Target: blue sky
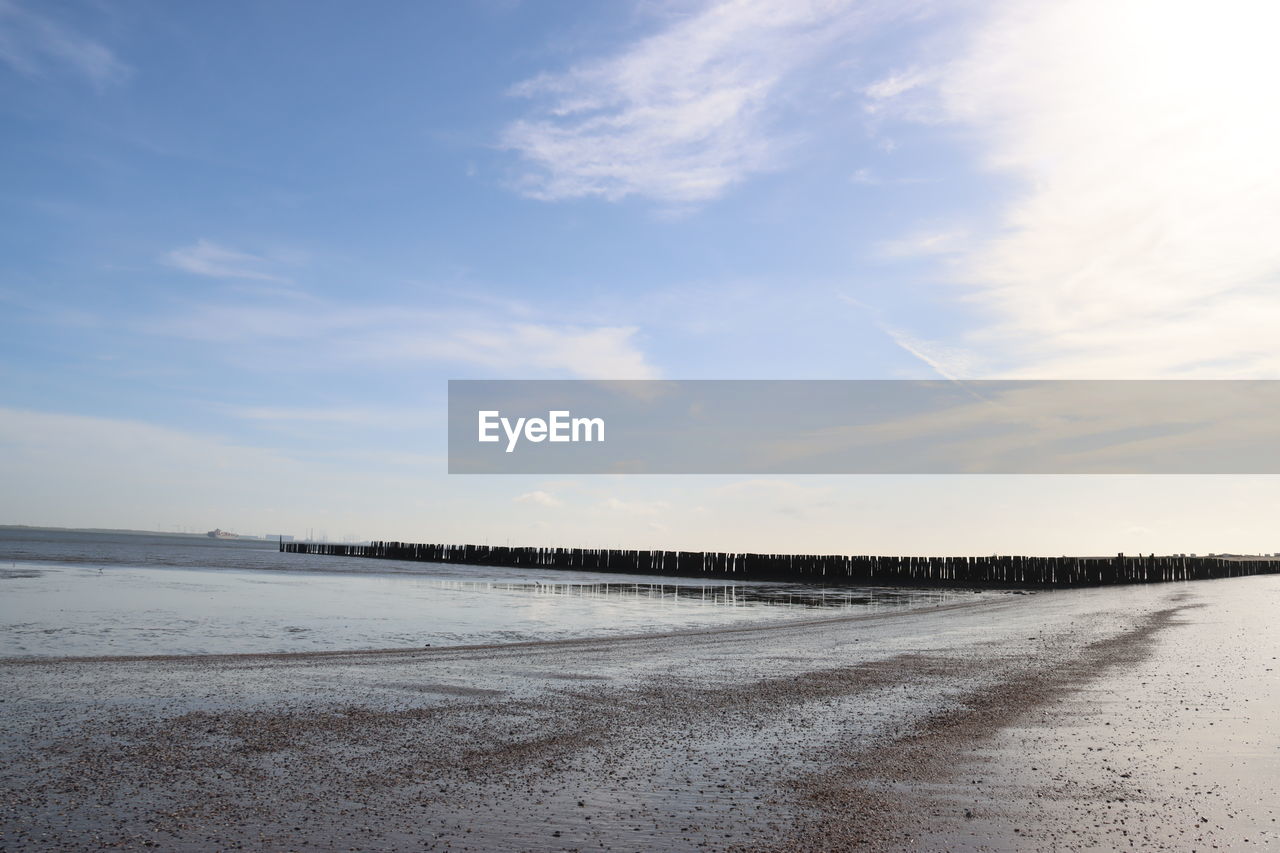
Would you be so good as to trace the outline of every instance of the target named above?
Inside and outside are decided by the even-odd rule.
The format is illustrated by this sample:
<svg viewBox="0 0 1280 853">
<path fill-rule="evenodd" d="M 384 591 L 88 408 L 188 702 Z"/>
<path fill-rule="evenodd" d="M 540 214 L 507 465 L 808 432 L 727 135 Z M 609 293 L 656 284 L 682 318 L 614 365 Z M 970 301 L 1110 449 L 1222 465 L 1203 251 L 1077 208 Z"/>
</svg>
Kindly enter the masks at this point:
<svg viewBox="0 0 1280 853">
<path fill-rule="evenodd" d="M 1279 69 L 1264 38 L 1277 14 L 1264 4 L 878 2 L 723 0 L 592 4 L 503 0 L 441 4 L 0 2 L 0 430 L 1 522 L 238 530 L 447 540 L 889 552 L 1280 550 L 1266 534 L 1280 497 L 1271 478 L 818 478 L 747 480 L 724 478 L 449 478 L 444 472 L 444 391 L 447 378 L 1278 377 L 1280 178 L 1273 165 L 1280 129 L 1268 102 Z M 1215 516 L 1188 516 L 1211 493 Z"/>
</svg>

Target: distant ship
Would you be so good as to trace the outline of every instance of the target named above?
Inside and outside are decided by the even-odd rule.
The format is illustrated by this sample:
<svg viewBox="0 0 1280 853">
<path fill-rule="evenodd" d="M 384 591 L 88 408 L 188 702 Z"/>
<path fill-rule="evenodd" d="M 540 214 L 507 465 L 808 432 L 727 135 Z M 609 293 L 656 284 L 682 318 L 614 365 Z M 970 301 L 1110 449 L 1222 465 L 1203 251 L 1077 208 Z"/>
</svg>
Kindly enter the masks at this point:
<svg viewBox="0 0 1280 853">
<path fill-rule="evenodd" d="M 208 531 L 206 535 L 210 538 L 219 539 L 234 539 L 238 538 L 237 534 L 216 528 L 214 530 Z"/>
</svg>

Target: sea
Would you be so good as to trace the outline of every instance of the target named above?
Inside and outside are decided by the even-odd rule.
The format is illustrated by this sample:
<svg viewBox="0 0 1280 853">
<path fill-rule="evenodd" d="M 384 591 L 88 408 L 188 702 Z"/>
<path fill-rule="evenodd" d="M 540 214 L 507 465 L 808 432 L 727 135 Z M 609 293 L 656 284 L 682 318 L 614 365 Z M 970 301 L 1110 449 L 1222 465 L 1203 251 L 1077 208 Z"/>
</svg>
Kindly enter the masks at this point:
<svg viewBox="0 0 1280 853">
<path fill-rule="evenodd" d="M 938 605 L 988 592 L 745 582 L 558 570 L 491 567 L 281 553 L 275 541 L 209 538 L 195 535 L 0 527 L 0 658 L 268 653 L 456 646 L 716 628 Z"/>
</svg>

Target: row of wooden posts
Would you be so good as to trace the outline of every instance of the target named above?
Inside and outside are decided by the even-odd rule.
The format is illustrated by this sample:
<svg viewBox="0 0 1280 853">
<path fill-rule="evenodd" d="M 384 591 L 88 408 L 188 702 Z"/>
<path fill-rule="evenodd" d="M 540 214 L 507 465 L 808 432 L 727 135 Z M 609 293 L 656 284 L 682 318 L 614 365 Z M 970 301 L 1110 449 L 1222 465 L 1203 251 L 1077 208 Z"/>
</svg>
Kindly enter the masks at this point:
<svg viewBox="0 0 1280 853">
<path fill-rule="evenodd" d="M 1280 558 L 1262 558 L 1171 556 L 1061 557 L 1001 556 L 982 557 L 907 557 L 780 554 L 460 545 L 377 542 L 362 545 L 280 541 L 281 552 L 470 565 L 556 569 L 671 576 L 825 583 L 858 583 L 924 585 L 971 585 L 1025 587 L 1046 587 L 1144 583 L 1234 577 L 1280 572 Z"/>
</svg>

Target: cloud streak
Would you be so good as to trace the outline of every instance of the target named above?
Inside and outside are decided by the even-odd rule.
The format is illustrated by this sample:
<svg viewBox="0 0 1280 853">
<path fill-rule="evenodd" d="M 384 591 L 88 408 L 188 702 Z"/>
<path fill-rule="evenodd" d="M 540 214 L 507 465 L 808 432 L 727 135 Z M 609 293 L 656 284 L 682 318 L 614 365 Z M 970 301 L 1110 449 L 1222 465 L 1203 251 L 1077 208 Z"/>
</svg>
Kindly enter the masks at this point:
<svg viewBox="0 0 1280 853">
<path fill-rule="evenodd" d="M 524 493 L 514 498 L 515 502 L 535 505 L 545 508 L 558 508 L 563 506 L 563 502 L 553 494 L 543 490 L 536 490 Z"/>
<path fill-rule="evenodd" d="M 106 46 L 82 35 L 50 18 L 27 9 L 12 0 L 0 0 L 0 60 L 27 77 L 43 77 L 56 70 L 65 69 L 82 76 L 99 89 L 122 82 L 130 75 L 131 69 L 117 58 Z"/>
<path fill-rule="evenodd" d="M 659 377 L 638 344 L 638 327 L 507 319 L 465 310 L 428 311 L 378 306 L 355 306 L 308 298 L 281 305 L 209 303 L 191 305 L 179 315 L 159 317 L 141 324 L 141 331 L 158 336 L 177 336 L 191 341 L 231 345 L 225 348 L 237 358 L 260 358 L 264 364 L 285 361 L 318 369 L 345 366 L 408 368 L 427 363 L 455 363 L 486 368 L 524 379 L 546 374 L 597 379 L 650 379 Z"/>
<path fill-rule="evenodd" d="M 288 282 L 285 278 L 264 271 L 260 268 L 271 263 L 269 259 L 229 248 L 205 239 L 201 239 L 192 245 L 172 250 L 164 256 L 163 261 L 170 266 L 192 274 L 219 279 L 235 279 L 277 282 Z"/>
<path fill-rule="evenodd" d="M 908 258 L 928 256 L 953 255 L 963 250 L 969 236 L 965 229 L 944 229 L 918 232 L 893 240 L 884 242 L 880 247 L 882 254 L 890 258 Z"/>
<path fill-rule="evenodd" d="M 520 154 L 529 166 L 518 187 L 527 196 L 550 201 L 588 197 L 616 200 L 635 195 L 673 204 L 693 204 L 716 198 L 738 181 L 780 167 L 796 134 L 779 126 L 780 104 L 797 74 L 823 57 L 831 47 L 852 37 L 874 12 L 874 5 L 841 0 L 803 0 L 782 4 L 765 0 L 719 0 L 610 56 L 557 73 L 545 73 L 514 86 L 512 94 L 538 102 L 530 115 L 506 126 L 501 145 Z"/>
</svg>

